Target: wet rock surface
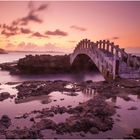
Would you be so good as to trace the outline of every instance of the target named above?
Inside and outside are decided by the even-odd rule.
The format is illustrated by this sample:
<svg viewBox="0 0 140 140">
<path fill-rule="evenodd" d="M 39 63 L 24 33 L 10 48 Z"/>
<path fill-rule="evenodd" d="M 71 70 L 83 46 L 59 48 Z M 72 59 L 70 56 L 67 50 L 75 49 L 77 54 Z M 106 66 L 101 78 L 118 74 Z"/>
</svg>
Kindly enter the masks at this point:
<svg viewBox="0 0 140 140">
<path fill-rule="evenodd" d="M 33 55 L 29 55 L 24 58 L 19 60 L 17 65 L 19 70 L 22 72 L 20 73 L 42 73 L 40 74 L 45 73 L 61 73 L 70 72 L 70 59 L 69 55 L 60 56 L 58 55 L 54 56 L 48 55 L 39 55 L 31 56 Z"/>
<path fill-rule="evenodd" d="M 18 68 L 17 65 L 18 62 L 8 62 L 0 64 L 0 68 L 3 70 L 9 71 L 11 74 L 20 74 L 21 73 Z"/>
<path fill-rule="evenodd" d="M 114 106 L 110 105 L 104 101 L 105 100 L 101 97 L 96 97 L 96 98 L 89 100 L 73 108 L 67 108 L 63 106 L 62 107 L 58 106 L 57 107 L 53 106 L 49 109 L 50 108 L 46 108 L 41 110 L 36 110 L 30 113 L 32 113 L 37 114 L 35 118 L 34 119 L 40 118 L 41 120 L 32 126 L 38 130 L 49 129 L 51 129 L 57 132 L 55 133 L 61 134 L 75 132 L 90 132 L 93 134 L 95 134 L 99 132 L 100 131 L 106 131 L 111 129 L 113 125 L 113 121 L 111 117 L 115 112 L 115 110 Z M 46 119 L 46 118 L 54 116 L 57 114 L 64 114 L 62 113 L 67 113 L 71 115 L 69 118 L 67 118 L 65 122 L 57 123 L 49 119 Z"/>
<path fill-rule="evenodd" d="M 34 130 L 30 129 L 29 129 L 25 127 L 24 129 L 20 129 L 20 128 L 14 130 L 10 130 L 6 131 L 6 133 L 5 134 L 7 139 L 38 139 L 42 138 L 42 136 L 39 131 Z"/>
<path fill-rule="evenodd" d="M 15 100 L 16 103 L 21 103 L 19 102 L 26 98 L 33 96 L 47 95 L 53 91 L 59 91 L 74 92 L 79 89 L 75 88 L 71 88 L 71 89 L 64 87 L 68 84 L 70 83 L 66 81 L 45 81 L 47 82 L 43 81 L 26 81 L 28 82 L 24 82 L 15 88 L 19 89 L 18 90 L 17 97 Z"/>
<path fill-rule="evenodd" d="M 8 71 L 12 74 L 25 74 L 29 75 L 36 74 L 56 74 L 73 73 L 78 72 L 81 70 L 81 66 L 83 71 L 92 71 L 93 69 L 96 71 L 98 71 L 95 65 L 91 61 L 88 57 L 86 58 L 81 56 L 82 59 L 79 61 L 74 61 L 73 65 L 70 64 L 70 55 L 54 55 L 56 56 L 48 55 L 26 55 L 25 57 L 20 59 L 16 62 L 12 62 L 4 63 L 0 64 L 0 68 L 3 70 L 7 70 Z M 84 63 L 84 67 L 83 65 Z"/>
<path fill-rule="evenodd" d="M 64 73 L 69 73 L 71 70 L 70 59 L 69 55 L 58 55 L 54 56 L 48 55 L 34 55 L 36 56 L 30 55 L 28 55 L 24 58 L 20 59 L 16 62 L 14 62 L 4 63 L 0 64 L 0 68 L 3 70 L 11 71 L 9 72 L 12 74 L 47 74 Z"/>
<path fill-rule="evenodd" d="M 129 108 L 127 109 L 129 110 L 137 110 L 137 107 L 133 106 Z"/>
<path fill-rule="evenodd" d="M 9 94 L 11 93 L 5 92 L 1 92 L 0 95 L 0 101 L 2 101 L 9 98 L 9 97 L 13 97 Z"/>
<path fill-rule="evenodd" d="M 140 128 L 135 128 L 133 131 L 132 137 L 133 136 L 135 137 L 133 138 L 140 139 Z"/>
<path fill-rule="evenodd" d="M 5 138 L 5 132 L 9 127 L 11 124 L 11 120 L 7 115 L 3 115 L 0 120 L 0 139 Z"/>
<path fill-rule="evenodd" d="M 72 82 L 57 80 L 59 81 L 27 81 L 22 83 L 16 87 L 18 90 L 19 91 L 18 94 L 16 102 L 18 103 L 19 100 L 22 99 L 30 97 L 30 96 L 34 96 L 47 95 L 53 91 L 67 92 L 68 93 L 63 93 L 71 96 L 77 96 L 77 93 L 75 93 L 79 91 L 83 91 L 86 89 L 90 91 L 88 91 L 89 93 L 92 89 L 96 92 L 98 92 L 107 98 L 114 97 L 118 96 L 122 98 L 126 101 L 128 101 L 133 100 L 127 95 L 131 94 L 140 95 L 140 81 L 130 80 L 130 82 L 127 81 L 129 80 L 118 80 L 111 82 L 105 82 L 107 81 L 99 82 L 94 82 L 90 81 L 78 83 L 70 83 Z M 68 88 L 65 86 L 69 84 L 73 84 L 74 85 L 70 88 Z M 133 84 L 135 88 L 131 88 Z"/>
<path fill-rule="evenodd" d="M 0 124 L 6 127 L 7 129 L 11 124 L 11 120 L 7 115 L 3 115 L 0 120 Z"/>
<path fill-rule="evenodd" d="M 47 138 L 42 135 L 42 130 L 51 130 L 55 133 L 59 135 L 78 133 L 82 137 L 86 137 L 86 134 L 89 133 L 93 135 L 110 130 L 113 128 L 114 121 L 121 122 L 121 115 L 117 114 L 115 119 L 113 119 L 113 115 L 115 114 L 117 109 L 121 109 L 121 106 L 117 106 L 112 103 L 116 101 L 116 97 L 120 97 L 127 102 L 132 101 L 131 97 L 128 95 L 133 94 L 139 96 L 140 86 L 140 81 L 131 81 L 130 79 L 131 84 L 126 80 L 117 80 L 113 82 L 95 82 L 89 81 L 78 83 L 73 83 L 66 81 L 28 81 L 21 83 L 15 87 L 18 91 L 17 96 L 15 99 L 15 103 L 21 103 L 25 99 L 42 95 L 48 95 L 54 91 L 60 91 L 63 95 L 66 91 L 66 96 L 75 96 L 71 98 L 75 98 L 77 96 L 77 92 L 81 91 L 89 93 L 92 91 L 100 93 L 98 94 L 95 93 L 93 98 L 83 102 L 79 102 L 79 104 L 75 106 L 70 105 L 66 106 L 60 105 L 54 105 L 50 107 L 46 107 L 42 109 L 37 110 L 37 109 L 30 112 L 27 112 L 18 116 L 15 116 L 15 119 L 20 120 L 24 119 L 28 119 L 32 124 L 29 128 L 24 127 L 13 129 L 8 129 L 11 124 L 11 119 L 7 116 L 2 116 L 0 120 L 0 135 L 1 137 L 21 139 L 24 138 L 28 138 L 32 139 L 37 138 Z M 58 115 L 63 115 L 68 114 L 66 119 L 61 122 L 57 122 L 53 119 Z M 134 133 L 131 136 L 131 138 L 139 138 L 139 129 L 134 129 Z M 57 102 L 57 100 L 61 102 L 65 101 L 65 98 L 60 98 L 60 99 L 55 99 L 51 102 Z M 134 106 L 126 109 L 133 110 L 138 109 Z M 14 83 L 9 83 L 9 85 L 14 85 Z M 135 88 L 130 85 L 134 84 Z M 113 102 L 108 101 L 109 98 Z M 5 97 L 6 95 L 10 96 L 6 92 Z M 71 85 L 70 87 L 67 85 Z"/>
</svg>

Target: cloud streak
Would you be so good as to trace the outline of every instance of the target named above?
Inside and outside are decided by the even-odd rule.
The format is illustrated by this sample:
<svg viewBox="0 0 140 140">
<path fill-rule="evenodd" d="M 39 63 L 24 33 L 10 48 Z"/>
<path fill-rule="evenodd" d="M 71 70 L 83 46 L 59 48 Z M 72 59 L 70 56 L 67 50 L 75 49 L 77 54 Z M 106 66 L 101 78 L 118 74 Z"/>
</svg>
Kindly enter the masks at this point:
<svg viewBox="0 0 140 140">
<path fill-rule="evenodd" d="M 112 40 L 118 40 L 120 38 L 118 37 L 114 36 L 116 37 L 112 37 Z"/>
<path fill-rule="evenodd" d="M 86 31 L 88 29 L 74 25 L 73 25 L 69 27 L 72 29 L 74 29 L 80 31 Z"/>
<path fill-rule="evenodd" d="M 22 28 L 20 29 L 21 33 L 25 34 L 29 34 L 33 32 L 29 29 L 25 28 Z"/>
<path fill-rule="evenodd" d="M 36 8 L 34 6 L 33 2 L 29 2 L 28 5 L 29 12 L 28 13 L 25 17 L 19 18 L 11 23 L 13 24 L 11 25 L 20 25 L 24 26 L 29 24 L 29 22 L 43 23 L 42 22 L 44 21 L 40 18 L 42 17 L 39 17 L 38 12 L 42 11 L 46 9 L 47 9 L 48 5 L 49 4 L 43 4 L 39 6 Z"/>
<path fill-rule="evenodd" d="M 29 10 L 26 16 L 19 18 L 13 21 L 12 22 L 10 25 L 2 24 L 0 24 L 0 28 L 1 34 L 8 38 L 9 37 L 21 34 L 32 34 L 32 36 L 37 37 L 48 37 L 44 34 L 40 34 L 42 33 L 32 31 L 26 27 L 30 22 L 40 23 L 44 22 L 43 21 L 39 15 L 38 16 L 38 12 L 44 11 L 46 8 L 47 10 L 48 4 L 42 4 L 36 7 L 35 7 L 33 2 L 32 1 L 28 3 L 28 8 Z"/>
<path fill-rule="evenodd" d="M 10 50 L 13 49 L 13 50 L 26 51 L 24 50 L 29 51 L 60 51 L 60 48 L 55 45 L 57 44 L 48 43 L 44 45 L 40 46 L 42 45 L 37 45 L 33 43 L 28 43 L 22 42 L 17 45 L 11 44 L 13 43 L 9 43 L 4 47 Z"/>
<path fill-rule="evenodd" d="M 54 30 L 56 31 L 46 31 L 46 33 L 44 34 L 51 36 L 67 36 L 69 34 L 66 32 L 62 31 L 58 29 Z"/>
<path fill-rule="evenodd" d="M 36 37 L 43 38 L 41 37 L 45 38 L 49 38 L 49 37 L 45 35 L 38 32 L 36 32 L 32 34 L 32 37 Z"/>
</svg>

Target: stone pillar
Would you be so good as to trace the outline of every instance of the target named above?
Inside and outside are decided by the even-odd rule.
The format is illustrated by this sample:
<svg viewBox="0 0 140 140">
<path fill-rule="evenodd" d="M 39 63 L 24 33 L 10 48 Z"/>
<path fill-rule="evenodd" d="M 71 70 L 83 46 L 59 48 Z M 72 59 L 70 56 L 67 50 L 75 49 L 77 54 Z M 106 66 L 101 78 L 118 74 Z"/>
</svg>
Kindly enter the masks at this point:
<svg viewBox="0 0 140 140">
<path fill-rule="evenodd" d="M 84 41 L 82 41 L 82 48 L 84 49 L 85 48 L 84 43 Z"/>
<path fill-rule="evenodd" d="M 116 56 L 119 57 L 119 53 L 118 55 L 119 51 L 119 45 L 116 45 Z"/>
<path fill-rule="evenodd" d="M 109 53 L 109 47 L 110 43 L 109 45 L 109 40 L 107 40 L 107 50 Z"/>
<path fill-rule="evenodd" d="M 90 45 L 93 50 L 94 44 L 93 42 L 92 42 L 90 42 Z"/>
<path fill-rule="evenodd" d="M 88 40 L 87 43 L 88 48 L 91 48 L 90 40 Z"/>
<path fill-rule="evenodd" d="M 100 39 L 99 43 L 99 47 L 101 50 L 102 41 Z"/>
<path fill-rule="evenodd" d="M 104 39 L 103 41 L 103 50 L 105 50 L 105 45 L 106 41 Z"/>
<path fill-rule="evenodd" d="M 119 57 L 119 54 L 117 53 L 119 53 L 117 48 L 116 50 L 116 56 Z"/>
<path fill-rule="evenodd" d="M 114 54 L 113 52 L 114 50 L 114 43 L 111 43 L 111 53 Z"/>
<path fill-rule="evenodd" d="M 88 42 L 84 41 L 84 48 L 87 48 L 87 43 Z"/>
<path fill-rule="evenodd" d="M 99 48 L 99 42 L 97 40 L 96 43 L 97 48 Z"/>
<path fill-rule="evenodd" d="M 111 53 L 113 54 L 114 47 L 112 45 L 111 48 Z"/>
</svg>

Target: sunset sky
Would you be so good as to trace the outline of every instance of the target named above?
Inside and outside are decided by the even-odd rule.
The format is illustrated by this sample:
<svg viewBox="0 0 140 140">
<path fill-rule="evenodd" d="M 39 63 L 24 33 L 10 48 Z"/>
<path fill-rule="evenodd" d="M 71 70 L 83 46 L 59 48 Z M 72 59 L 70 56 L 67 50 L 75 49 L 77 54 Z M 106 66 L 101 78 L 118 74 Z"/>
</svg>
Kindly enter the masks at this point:
<svg viewBox="0 0 140 140">
<path fill-rule="evenodd" d="M 120 2 L 122 1 L 114 2 L 99 2 L 92 1 L 88 2 L 84 1 L 71 1 L 67 2 L 63 1 L 55 1 L 57 2 L 49 1 L 37 1 L 31 2 L 27 1 L 23 2 L 17 1 L 13 2 L 7 1 L 4 2 L 0 1 L 0 48 L 3 48 L 7 50 L 28 50 L 53 51 L 60 51 L 71 52 L 77 43 L 82 39 L 87 38 L 93 41 L 96 41 L 102 39 L 108 39 L 114 42 L 119 45 L 123 48 L 127 48 L 132 47 L 140 50 L 140 1 L 134 2 Z"/>
</svg>

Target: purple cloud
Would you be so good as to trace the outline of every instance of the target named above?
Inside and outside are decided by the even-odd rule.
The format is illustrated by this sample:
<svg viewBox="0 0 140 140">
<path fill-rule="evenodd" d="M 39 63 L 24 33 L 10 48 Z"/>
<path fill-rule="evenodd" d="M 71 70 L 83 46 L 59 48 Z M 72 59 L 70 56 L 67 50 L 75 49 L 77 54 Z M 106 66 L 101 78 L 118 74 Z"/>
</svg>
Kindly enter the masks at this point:
<svg viewBox="0 0 140 140">
<path fill-rule="evenodd" d="M 48 31 L 45 33 L 46 35 L 59 36 L 67 36 L 69 34 L 66 32 L 62 31 L 58 29 L 54 30 L 56 31 Z"/>
<path fill-rule="evenodd" d="M 33 32 L 29 29 L 25 28 L 21 28 L 20 31 L 21 29 L 21 33 L 25 34 L 29 34 Z"/>
<path fill-rule="evenodd" d="M 43 38 L 41 37 L 47 38 L 49 37 L 45 35 L 38 32 L 36 32 L 32 34 L 32 37 L 36 37 Z"/>
<path fill-rule="evenodd" d="M 41 11 L 46 9 L 48 6 L 48 4 L 44 4 L 40 5 L 37 9 L 37 11 Z"/>
<path fill-rule="evenodd" d="M 86 31 L 86 28 L 80 27 L 75 25 L 71 25 L 73 26 L 70 26 L 70 28 L 81 31 Z"/>
<path fill-rule="evenodd" d="M 113 40 L 118 40 L 120 38 L 118 37 L 112 37 Z"/>
<path fill-rule="evenodd" d="M 32 1 L 28 3 L 29 12 L 28 13 L 25 17 L 22 17 L 17 19 L 12 22 L 12 25 L 20 25 L 24 26 L 28 24 L 28 23 L 32 21 L 32 22 L 41 23 L 44 21 L 39 16 L 37 13 L 40 11 L 44 11 L 43 10 L 47 9 L 48 5 L 49 4 L 43 4 L 39 6 L 36 8 L 35 9 L 34 4 Z"/>
<path fill-rule="evenodd" d="M 0 28 L 1 34 L 5 36 L 5 37 L 9 37 L 14 35 L 21 34 L 21 33 L 24 34 L 29 34 L 33 33 L 34 36 L 43 37 L 48 37 L 45 35 L 43 35 L 37 32 L 34 33 L 34 32 L 27 28 L 23 28 L 23 26 L 27 26 L 30 22 L 40 23 L 44 22 L 43 21 L 38 14 L 38 12 L 45 10 L 48 6 L 48 4 L 44 4 L 40 5 L 39 6 L 35 8 L 34 5 L 34 4 L 32 1 L 28 3 L 28 7 L 29 11 L 25 17 L 22 17 L 15 20 L 9 25 L 4 24 L 0 24 Z"/>
</svg>

